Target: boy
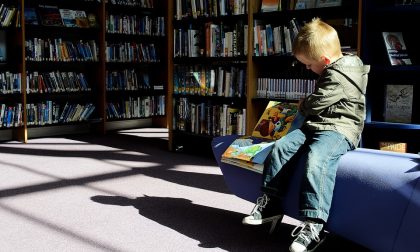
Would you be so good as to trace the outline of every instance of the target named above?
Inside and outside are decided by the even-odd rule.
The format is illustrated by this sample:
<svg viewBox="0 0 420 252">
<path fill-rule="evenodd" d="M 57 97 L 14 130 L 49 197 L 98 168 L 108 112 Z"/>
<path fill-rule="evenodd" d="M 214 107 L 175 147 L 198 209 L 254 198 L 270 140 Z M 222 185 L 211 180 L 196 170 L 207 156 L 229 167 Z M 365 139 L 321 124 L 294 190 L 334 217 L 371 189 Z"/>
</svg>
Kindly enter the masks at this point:
<svg viewBox="0 0 420 252">
<path fill-rule="evenodd" d="M 314 92 L 299 103 L 299 111 L 305 118 L 303 126 L 299 129 L 293 131 L 276 141 L 273 151 L 265 164 L 262 189 L 264 193 L 258 200 L 250 215 L 243 219 L 243 224 L 257 225 L 272 221 L 273 226 L 282 217 L 278 209 L 282 195 L 281 190 L 281 185 L 275 177 L 286 163 L 293 157 L 303 158 L 305 162 L 305 168 L 300 191 L 299 213 L 304 219 L 303 224 L 292 231 L 292 236 L 296 237 L 288 249 L 293 252 L 313 251 L 324 239 L 324 226 L 328 219 L 335 181 L 339 158 L 348 151 L 352 150 L 358 145 L 364 124 L 365 114 L 365 95 L 369 66 L 364 66 L 361 60 L 356 55 L 343 55 L 338 35 L 335 29 L 317 17 L 304 26 L 293 41 L 292 51 L 295 57 L 310 70 L 319 75 Z"/>
</svg>

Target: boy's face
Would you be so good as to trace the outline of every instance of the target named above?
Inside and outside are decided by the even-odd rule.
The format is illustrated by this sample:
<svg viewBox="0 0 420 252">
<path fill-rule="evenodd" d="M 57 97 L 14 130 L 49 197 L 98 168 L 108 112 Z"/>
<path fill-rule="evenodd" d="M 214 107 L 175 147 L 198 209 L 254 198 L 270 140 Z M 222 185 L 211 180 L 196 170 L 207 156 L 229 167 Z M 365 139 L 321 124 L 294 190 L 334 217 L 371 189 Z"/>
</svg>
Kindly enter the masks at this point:
<svg viewBox="0 0 420 252">
<path fill-rule="evenodd" d="M 301 54 L 300 54 L 295 55 L 295 56 L 297 60 L 306 66 L 306 68 L 310 70 L 319 75 L 322 73 L 326 65 L 325 60 L 321 59 L 318 61 L 316 61 L 312 59 L 307 58 L 306 56 Z"/>
</svg>

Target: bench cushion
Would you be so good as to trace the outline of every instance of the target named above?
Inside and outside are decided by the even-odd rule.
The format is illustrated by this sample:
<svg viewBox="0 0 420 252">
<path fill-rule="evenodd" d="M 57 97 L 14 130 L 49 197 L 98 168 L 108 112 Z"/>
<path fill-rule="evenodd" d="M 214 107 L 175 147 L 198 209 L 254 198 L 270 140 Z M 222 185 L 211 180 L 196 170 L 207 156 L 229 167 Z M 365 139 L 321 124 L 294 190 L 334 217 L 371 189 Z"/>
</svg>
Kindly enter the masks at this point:
<svg viewBox="0 0 420 252">
<path fill-rule="evenodd" d="M 375 251 L 418 251 L 418 244 L 414 242 L 414 235 L 420 238 L 420 155 L 389 152 L 359 148 L 347 153 L 340 159 L 329 220 L 326 227 L 329 231 L 353 241 Z M 238 136 L 233 135 L 213 138 L 212 145 L 215 158 L 221 169 L 227 186 L 232 193 L 239 197 L 248 201 L 254 202 L 261 194 L 260 188 L 262 179 L 261 174 L 242 168 L 220 162 L 221 156 L 224 151 Z M 303 174 L 303 166 L 301 161 L 290 181 L 289 190 L 284 203 L 284 210 L 286 215 L 299 219 L 298 206 L 300 178 Z"/>
</svg>

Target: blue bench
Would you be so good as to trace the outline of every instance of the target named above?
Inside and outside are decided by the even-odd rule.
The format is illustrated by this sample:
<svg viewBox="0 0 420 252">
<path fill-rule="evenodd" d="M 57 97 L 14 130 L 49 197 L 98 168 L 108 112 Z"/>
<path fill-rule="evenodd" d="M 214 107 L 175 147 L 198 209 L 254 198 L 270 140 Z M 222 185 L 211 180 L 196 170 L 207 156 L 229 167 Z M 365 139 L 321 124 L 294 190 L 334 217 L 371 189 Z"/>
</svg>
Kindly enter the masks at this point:
<svg viewBox="0 0 420 252">
<path fill-rule="evenodd" d="M 346 154 L 340 159 L 330 216 L 325 228 L 330 232 L 343 237 L 374 251 L 390 251 L 401 252 L 420 251 L 420 156 L 415 154 L 387 152 L 376 150 L 359 148 Z M 221 169 L 226 185 L 233 194 L 243 199 L 254 203 L 261 194 L 260 186 L 262 181 L 261 174 L 242 168 L 220 162 L 223 151 L 239 136 L 227 136 L 217 137 L 212 140 L 212 147 L 214 155 Z M 299 177 L 303 174 L 302 164 L 298 164 L 289 184 L 288 192 L 283 207 L 286 215 L 298 219 Z"/>
</svg>

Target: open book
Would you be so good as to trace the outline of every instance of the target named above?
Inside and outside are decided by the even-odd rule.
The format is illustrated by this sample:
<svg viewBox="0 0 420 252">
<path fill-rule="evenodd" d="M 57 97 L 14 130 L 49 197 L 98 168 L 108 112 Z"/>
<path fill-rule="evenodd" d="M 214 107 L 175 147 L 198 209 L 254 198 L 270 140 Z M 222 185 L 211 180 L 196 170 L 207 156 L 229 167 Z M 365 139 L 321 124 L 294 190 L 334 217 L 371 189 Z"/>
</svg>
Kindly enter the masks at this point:
<svg viewBox="0 0 420 252">
<path fill-rule="evenodd" d="M 264 111 L 253 131 L 252 135 L 239 138 L 230 145 L 223 154 L 221 161 L 258 172 L 262 173 L 265 160 L 270 153 L 274 145 L 275 141 L 290 132 L 302 125 L 304 118 L 298 112 L 298 104 L 275 101 L 270 101 Z"/>
</svg>

